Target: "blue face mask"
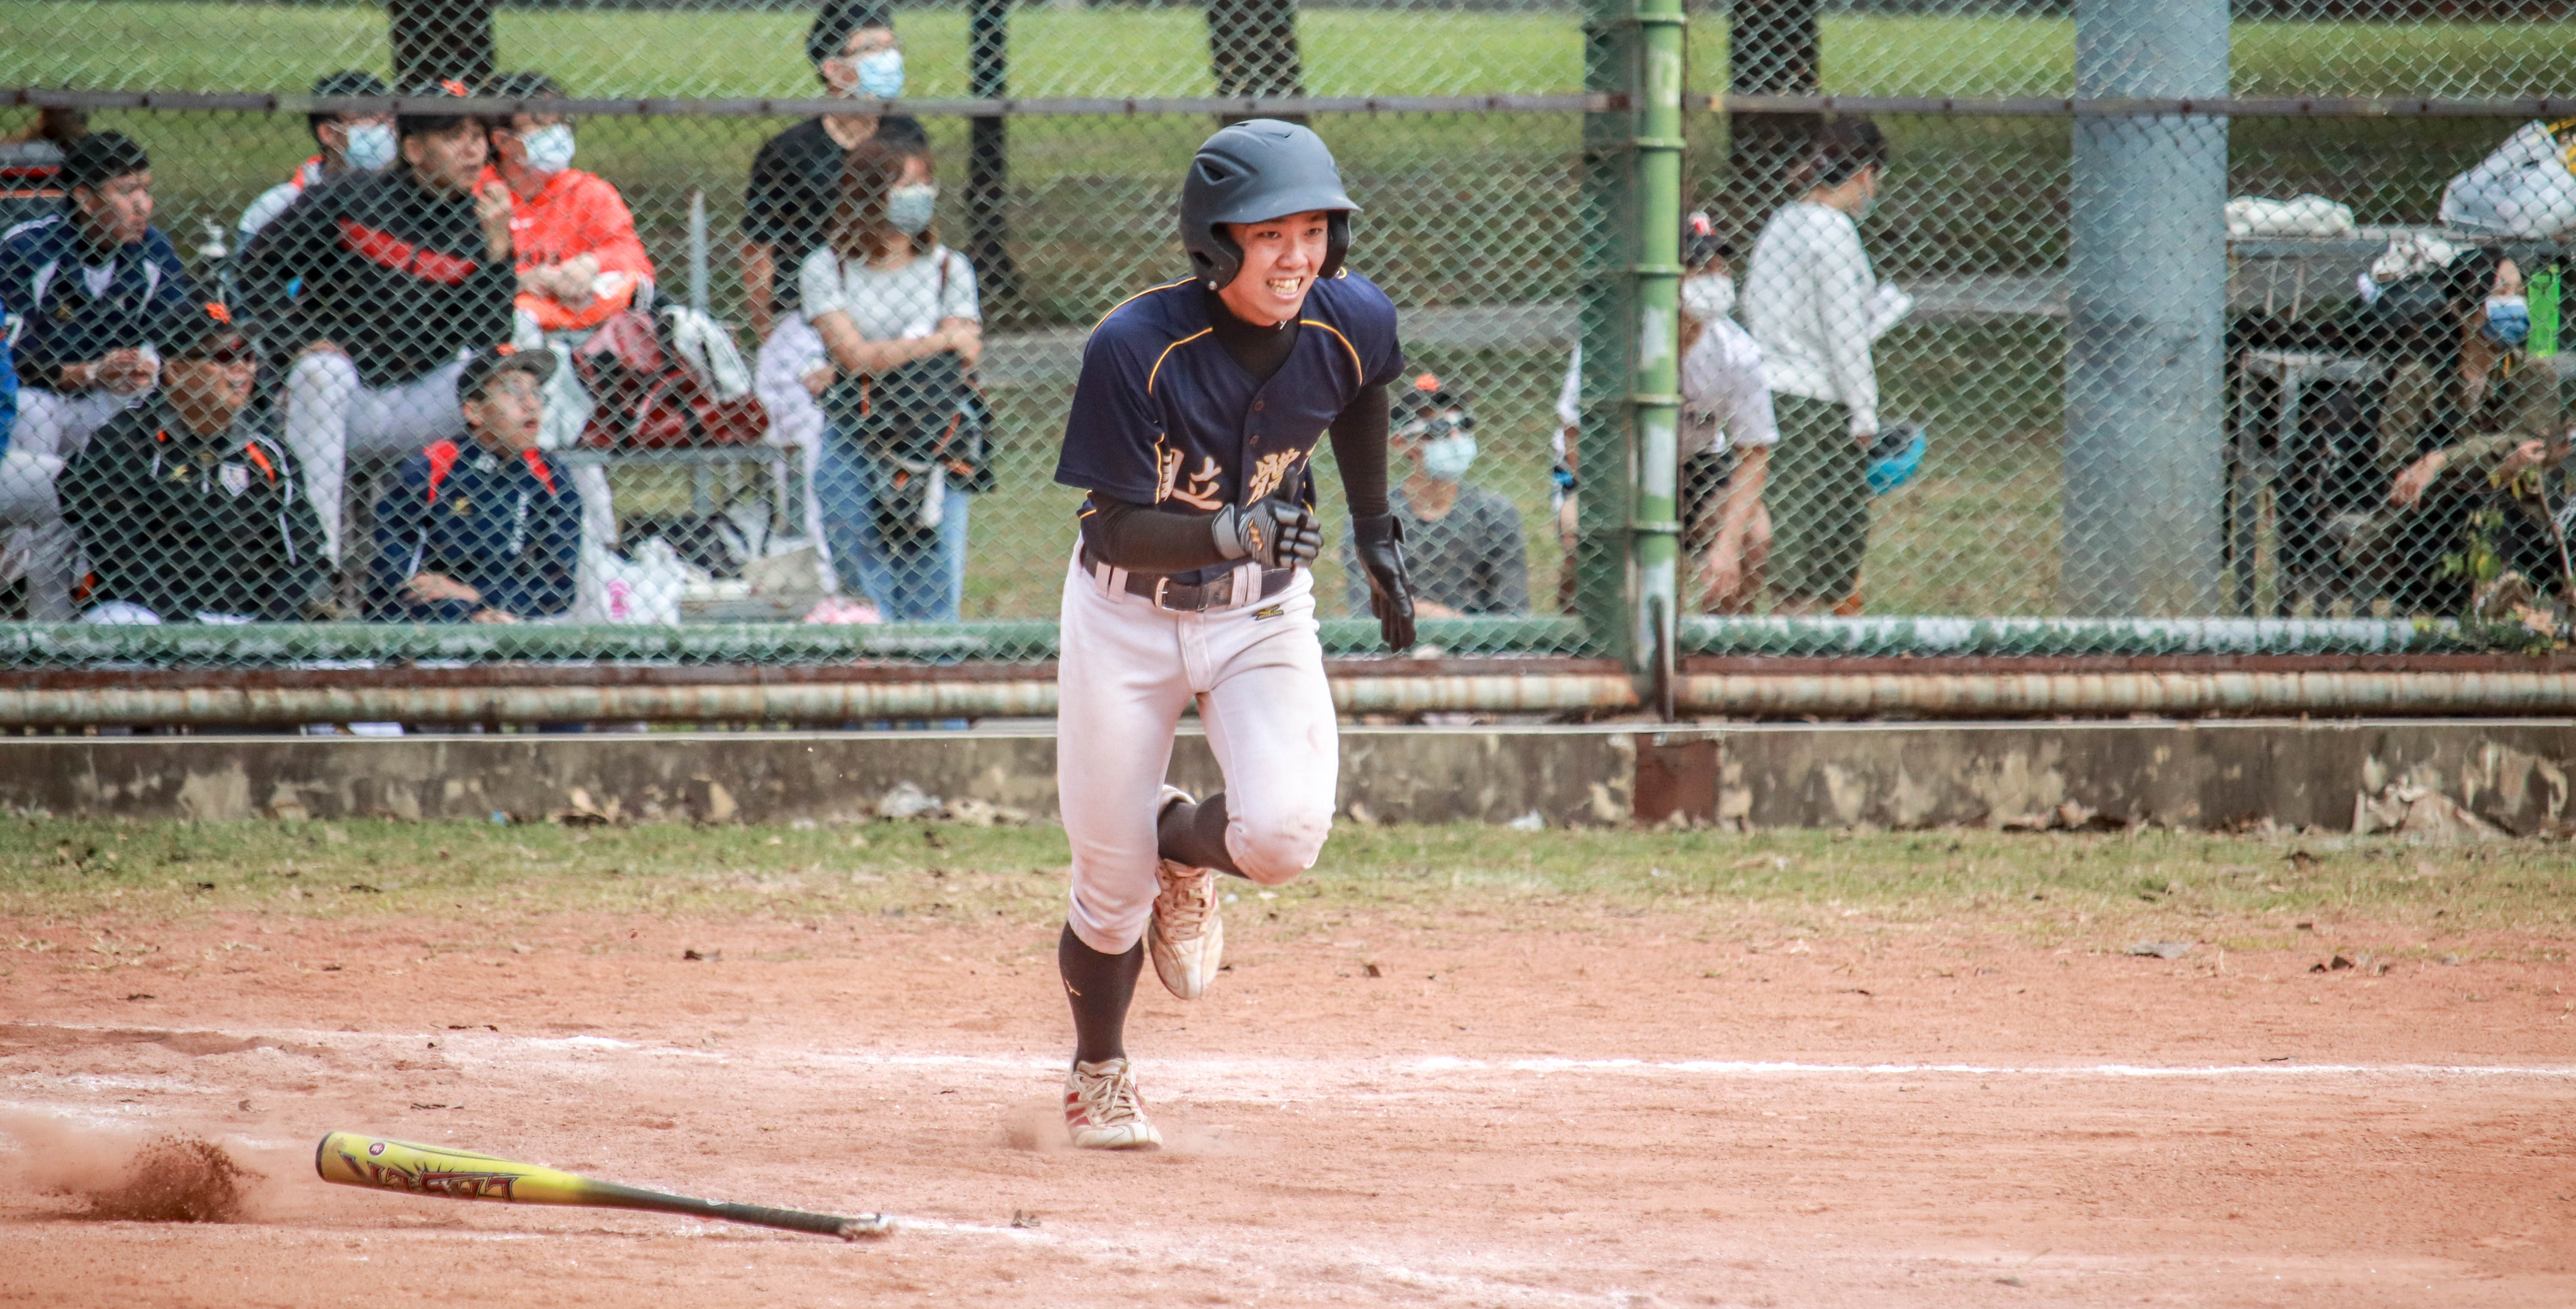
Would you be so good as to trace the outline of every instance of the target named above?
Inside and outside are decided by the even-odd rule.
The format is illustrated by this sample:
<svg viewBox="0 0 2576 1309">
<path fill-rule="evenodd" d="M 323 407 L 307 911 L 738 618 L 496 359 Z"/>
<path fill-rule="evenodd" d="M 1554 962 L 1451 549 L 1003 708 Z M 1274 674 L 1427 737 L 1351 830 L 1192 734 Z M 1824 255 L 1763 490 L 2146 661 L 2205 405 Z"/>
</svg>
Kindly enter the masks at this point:
<svg viewBox="0 0 2576 1309">
<path fill-rule="evenodd" d="M 854 61 L 857 90 L 863 95 L 879 99 L 898 99 L 905 86 L 904 60 L 900 49 L 885 49 L 861 56 Z"/>
<path fill-rule="evenodd" d="M 2532 326 L 2526 298 L 2519 296 L 2497 296 L 2486 300 L 2484 332 L 2489 339 L 2508 346 L 2520 346 L 2527 341 Z"/>
<path fill-rule="evenodd" d="M 1478 450 L 1475 438 L 1463 432 L 1425 441 L 1421 447 L 1423 471 L 1432 479 L 1442 482 L 1459 482 L 1477 457 Z"/>
<path fill-rule="evenodd" d="M 913 184 L 892 187 L 887 194 L 886 215 L 890 225 L 907 235 L 918 236 L 929 227 L 933 218 L 939 188 L 929 184 Z"/>
</svg>

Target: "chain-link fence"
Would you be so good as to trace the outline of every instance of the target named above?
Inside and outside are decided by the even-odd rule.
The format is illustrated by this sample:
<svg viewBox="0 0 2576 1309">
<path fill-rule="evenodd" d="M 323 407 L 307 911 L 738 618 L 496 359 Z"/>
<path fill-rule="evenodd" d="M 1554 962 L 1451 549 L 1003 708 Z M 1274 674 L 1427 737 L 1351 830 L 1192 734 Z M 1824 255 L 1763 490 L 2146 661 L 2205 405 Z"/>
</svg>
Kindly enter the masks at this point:
<svg viewBox="0 0 2576 1309">
<path fill-rule="evenodd" d="M 1052 477 L 1088 327 L 1123 298 L 1183 271 L 1172 206 L 1188 154 L 1222 117 L 1294 112 L 1323 132 L 1360 204 L 1351 259 L 1403 312 L 1393 463 L 1433 642 L 1461 654 L 1813 647 L 1819 617 L 2462 619 L 2473 642 L 2552 640 L 2567 563 L 2556 236 L 2576 223 L 2567 107 L 2542 100 L 2576 80 L 2576 32 L 2544 5 L 2330 4 L 1767 4 L 1689 14 L 1679 132 L 1660 137 L 1656 12 L 1553 4 L 868 6 L 774 0 L 353 5 L 0 0 L 0 133 L 9 235 L 0 275 L 20 386 L 0 490 L 13 660 L 251 663 L 324 659 L 1022 657 L 1046 654 L 1082 494 Z M 1329 447 L 1314 456 L 1331 541 L 1315 569 L 1324 613 L 1354 614 Z M 1337 649 L 1371 649 L 1373 622 L 1331 624 Z M 1677 187 L 1645 163 L 1680 146 Z"/>
</svg>

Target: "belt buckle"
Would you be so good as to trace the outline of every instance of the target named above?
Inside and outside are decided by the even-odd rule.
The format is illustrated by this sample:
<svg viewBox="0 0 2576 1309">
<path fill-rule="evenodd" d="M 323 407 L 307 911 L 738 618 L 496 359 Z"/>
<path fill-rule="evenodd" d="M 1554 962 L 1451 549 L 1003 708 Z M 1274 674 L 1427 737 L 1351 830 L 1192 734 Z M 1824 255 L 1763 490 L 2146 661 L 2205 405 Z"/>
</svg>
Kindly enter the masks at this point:
<svg viewBox="0 0 2576 1309">
<path fill-rule="evenodd" d="M 1170 581 L 1170 574 L 1157 575 L 1151 601 L 1153 606 L 1159 610 L 1168 610 L 1165 600 Z"/>
</svg>

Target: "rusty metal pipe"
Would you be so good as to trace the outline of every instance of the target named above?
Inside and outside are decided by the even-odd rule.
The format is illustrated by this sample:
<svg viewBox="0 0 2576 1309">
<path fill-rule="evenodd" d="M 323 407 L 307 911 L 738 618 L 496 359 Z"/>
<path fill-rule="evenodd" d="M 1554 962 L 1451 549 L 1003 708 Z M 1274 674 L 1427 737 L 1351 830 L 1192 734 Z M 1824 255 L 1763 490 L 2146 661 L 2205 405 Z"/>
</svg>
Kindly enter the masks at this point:
<svg viewBox="0 0 2576 1309">
<path fill-rule="evenodd" d="M 0 689 L 0 727 L 159 725 L 238 727 L 376 721 L 423 723 L 662 722 L 832 722 L 1050 716 L 1057 708 L 1052 679 L 886 682 L 811 682 L 717 685 L 344 686 Z M 2576 671 L 2008 672 L 1982 673 L 1691 673 L 1677 679 L 1677 704 L 1684 714 L 1756 718 L 2230 716 L 2554 715 L 2576 713 Z M 1622 673 L 1343 675 L 1331 679 L 1336 706 L 1350 715 L 1444 712 L 1616 714 L 1643 707 L 1640 684 Z"/>
<path fill-rule="evenodd" d="M 1685 712 L 1736 716 L 1862 718 L 1885 716 L 1945 718 L 2155 715 L 2168 717 L 2229 716 L 2549 715 L 2576 712 L 2576 673 L 2560 672 L 2159 672 L 1815 675 L 1793 676 L 1698 674 L 1682 677 L 1677 697 Z"/>
</svg>

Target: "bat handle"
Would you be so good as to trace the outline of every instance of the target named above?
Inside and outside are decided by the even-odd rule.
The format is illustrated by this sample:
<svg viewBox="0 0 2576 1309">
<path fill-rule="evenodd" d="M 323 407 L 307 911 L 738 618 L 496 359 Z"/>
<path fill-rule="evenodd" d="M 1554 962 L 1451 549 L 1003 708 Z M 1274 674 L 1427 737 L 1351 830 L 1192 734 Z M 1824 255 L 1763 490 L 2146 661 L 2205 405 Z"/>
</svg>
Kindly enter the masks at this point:
<svg viewBox="0 0 2576 1309">
<path fill-rule="evenodd" d="M 713 1216 L 747 1224 L 838 1237 L 848 1240 L 885 1235 L 892 1230 L 892 1222 L 881 1214 L 847 1217 L 745 1204 L 721 1202 L 712 1205 L 710 1211 Z"/>
</svg>

